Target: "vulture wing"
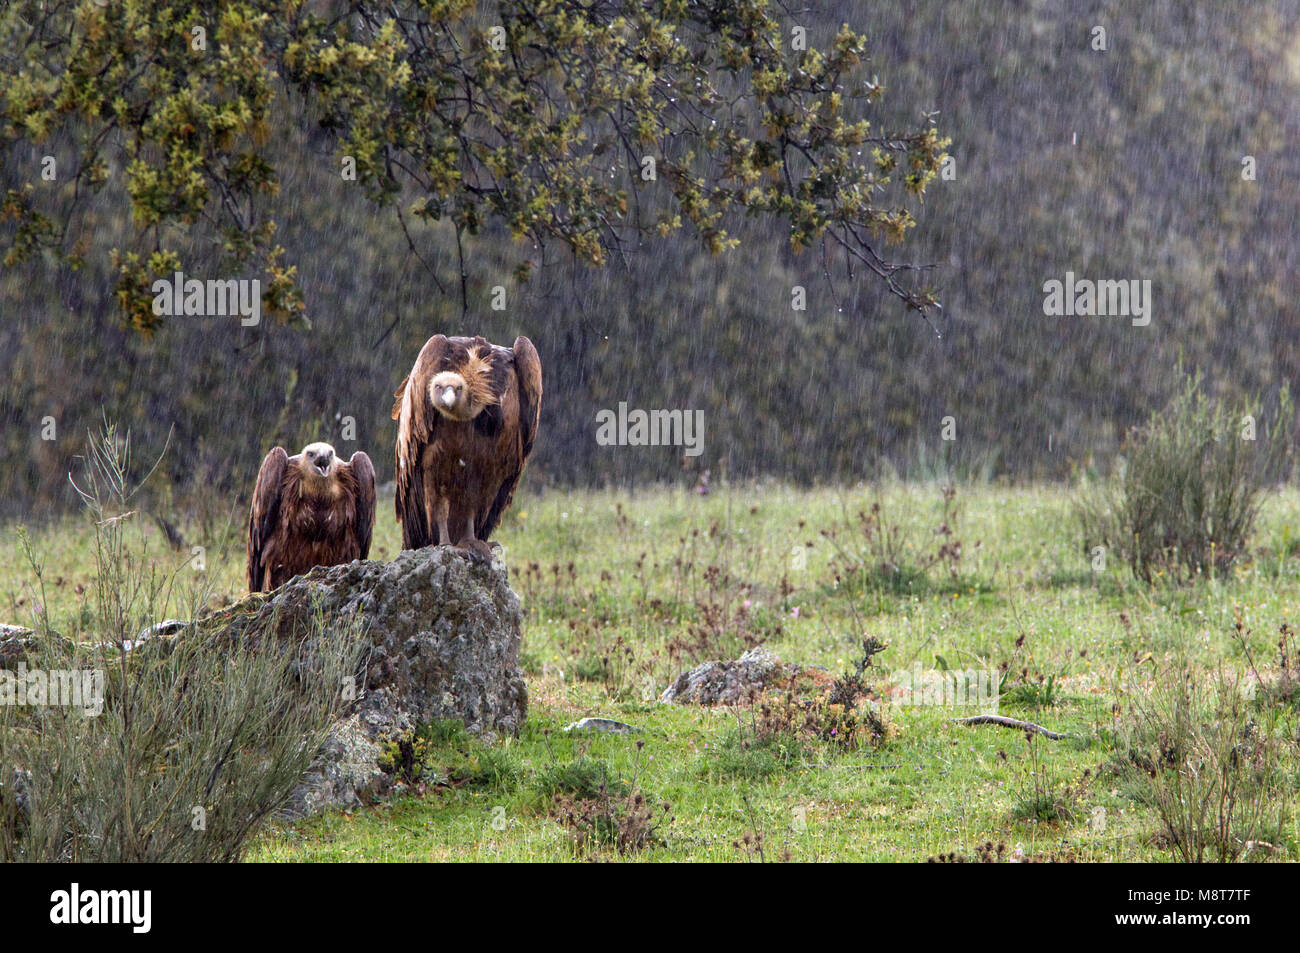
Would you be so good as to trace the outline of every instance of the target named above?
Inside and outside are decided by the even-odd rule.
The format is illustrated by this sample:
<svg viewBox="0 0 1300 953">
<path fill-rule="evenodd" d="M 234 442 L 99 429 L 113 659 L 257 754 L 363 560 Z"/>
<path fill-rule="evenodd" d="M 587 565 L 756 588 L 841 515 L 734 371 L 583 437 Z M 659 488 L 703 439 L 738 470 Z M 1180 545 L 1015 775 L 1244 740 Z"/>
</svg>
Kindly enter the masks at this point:
<svg viewBox="0 0 1300 953">
<path fill-rule="evenodd" d="M 251 506 L 247 552 L 248 559 L 247 572 L 250 593 L 262 590 L 263 572 L 262 561 L 268 544 L 275 532 L 279 517 L 282 480 L 289 465 L 289 456 L 282 447 L 277 446 L 268 453 L 261 464 Z"/>
<path fill-rule="evenodd" d="M 397 521 L 402 524 L 403 548 L 408 549 L 434 544 L 434 529 L 429 526 L 424 509 L 425 496 L 421 460 L 423 450 L 434 437 L 439 416 L 427 399 L 429 381 L 437 373 L 450 344 L 446 336 L 438 334 L 428 340 L 418 356 L 410 373 L 395 393 L 397 399 L 392 412 L 393 418 L 399 421 L 396 449 L 396 483 L 395 508 Z"/>
<path fill-rule="evenodd" d="M 510 459 L 501 462 L 506 473 L 505 479 L 492 503 L 482 526 L 475 528 L 478 538 L 486 540 L 497 526 L 504 511 L 509 507 L 516 487 L 533 448 L 539 424 L 542 389 L 542 374 L 539 356 L 530 339 L 522 335 L 517 337 L 511 349 L 513 369 L 513 386 L 517 389 L 519 413 L 518 427 L 518 442 Z"/>
<path fill-rule="evenodd" d="M 364 451 L 356 451 L 348 462 L 357 485 L 357 494 L 355 506 L 356 524 L 355 531 L 360 545 L 361 559 L 368 559 L 372 540 L 376 509 L 375 472 L 372 461 Z"/>
</svg>

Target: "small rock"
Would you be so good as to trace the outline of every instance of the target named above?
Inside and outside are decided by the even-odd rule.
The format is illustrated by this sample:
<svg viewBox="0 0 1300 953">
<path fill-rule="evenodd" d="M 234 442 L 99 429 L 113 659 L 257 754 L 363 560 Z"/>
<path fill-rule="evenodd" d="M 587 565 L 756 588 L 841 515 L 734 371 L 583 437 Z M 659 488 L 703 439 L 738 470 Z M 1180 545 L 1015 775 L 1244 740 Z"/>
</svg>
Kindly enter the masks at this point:
<svg viewBox="0 0 1300 953">
<path fill-rule="evenodd" d="M 568 732 L 595 731 L 600 732 L 625 734 L 639 731 L 639 729 L 629 724 L 615 720 L 601 717 L 586 717 L 565 727 L 563 731 Z"/>
<path fill-rule="evenodd" d="M 27 657 L 27 653 L 35 647 L 35 633 L 30 629 L 24 627 L 0 623 L 0 669 L 11 667 Z"/>
<path fill-rule="evenodd" d="M 170 641 L 191 625 L 191 623 L 174 619 L 169 619 L 147 627 L 139 632 L 135 639 L 125 639 L 121 643 L 113 642 L 100 643 L 95 647 L 103 649 L 120 649 L 128 653 L 138 649 L 147 642 L 160 639 Z"/>
<path fill-rule="evenodd" d="M 13 768 L 9 784 L 12 800 L 12 806 L 20 820 L 25 820 L 30 808 L 30 797 L 28 793 L 28 787 L 31 777 L 30 771 Z M 4 807 L 6 797 L 5 782 L 0 778 L 0 807 Z"/>
<path fill-rule="evenodd" d="M 661 694 L 660 701 L 664 703 L 696 704 L 705 706 L 745 704 L 752 700 L 769 685 L 785 681 L 804 670 L 799 666 L 784 662 L 763 647 L 755 647 L 745 652 L 739 659 L 732 661 L 708 661 L 682 674 Z"/>
<path fill-rule="evenodd" d="M 169 619 L 147 627 L 138 634 L 135 641 L 139 643 L 155 637 L 163 637 L 175 635 L 191 624 L 181 620 Z"/>
</svg>

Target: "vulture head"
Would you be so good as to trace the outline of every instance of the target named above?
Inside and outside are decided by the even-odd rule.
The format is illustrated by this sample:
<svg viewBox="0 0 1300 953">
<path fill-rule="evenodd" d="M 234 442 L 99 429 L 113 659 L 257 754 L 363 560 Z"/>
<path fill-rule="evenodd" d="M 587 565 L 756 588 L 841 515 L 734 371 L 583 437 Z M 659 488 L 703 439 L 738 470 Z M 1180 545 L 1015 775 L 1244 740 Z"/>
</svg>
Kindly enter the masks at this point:
<svg viewBox="0 0 1300 953">
<path fill-rule="evenodd" d="M 494 390 L 491 379 L 492 369 L 489 350 L 467 349 L 466 353 L 458 355 L 461 365 L 457 370 L 443 370 L 433 375 L 428 382 L 428 395 L 430 403 L 440 415 L 451 420 L 461 422 L 473 420 L 486 408 L 500 402 L 500 397 Z"/>
<path fill-rule="evenodd" d="M 474 418 L 483 407 L 473 407 L 468 386 L 462 374 L 447 370 L 436 375 L 431 380 L 429 386 L 429 395 L 432 404 L 440 414 L 452 420 L 465 421 Z"/>
<path fill-rule="evenodd" d="M 340 463 L 332 446 L 323 442 L 315 442 L 304 447 L 299 456 L 299 468 L 304 482 L 312 487 L 331 482 Z"/>
</svg>

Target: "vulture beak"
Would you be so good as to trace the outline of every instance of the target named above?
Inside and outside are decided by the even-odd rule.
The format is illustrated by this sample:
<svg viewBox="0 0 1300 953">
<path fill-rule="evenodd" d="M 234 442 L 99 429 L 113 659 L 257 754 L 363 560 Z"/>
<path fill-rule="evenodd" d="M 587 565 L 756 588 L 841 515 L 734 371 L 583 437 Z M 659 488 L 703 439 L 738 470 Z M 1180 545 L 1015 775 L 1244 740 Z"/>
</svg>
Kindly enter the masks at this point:
<svg viewBox="0 0 1300 953">
<path fill-rule="evenodd" d="M 456 399 L 455 393 L 453 388 L 448 387 L 443 392 L 442 401 L 445 406 L 449 408 L 455 405 Z"/>
</svg>

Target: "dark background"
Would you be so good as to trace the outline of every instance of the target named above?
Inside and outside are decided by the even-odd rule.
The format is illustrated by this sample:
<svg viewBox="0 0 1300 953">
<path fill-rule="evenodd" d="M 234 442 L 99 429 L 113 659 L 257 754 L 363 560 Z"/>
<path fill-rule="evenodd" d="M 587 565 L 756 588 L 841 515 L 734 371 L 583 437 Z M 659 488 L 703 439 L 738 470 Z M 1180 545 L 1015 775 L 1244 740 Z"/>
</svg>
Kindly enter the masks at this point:
<svg viewBox="0 0 1300 953">
<path fill-rule="evenodd" d="M 543 424 L 527 483 L 567 485 L 697 480 L 697 470 L 807 482 L 851 481 L 884 473 L 1056 480 L 1111 459 L 1124 432 L 1173 395 L 1177 363 L 1204 371 L 1211 392 L 1272 394 L 1300 363 L 1300 316 L 1292 299 L 1300 217 L 1300 20 L 1296 3 L 921 2 L 821 3 L 798 15 L 816 41 L 846 20 L 873 39 L 873 70 L 887 86 L 884 111 L 902 129 L 933 109 L 956 162 L 957 179 L 932 184 L 908 244 L 889 250 L 905 260 L 929 264 L 945 307 L 930 326 L 836 256 L 791 252 L 779 225 L 732 222 L 742 247 L 713 259 L 688 235 L 651 241 L 596 272 L 554 254 L 526 285 L 511 277 L 516 264 L 539 253 L 490 228 L 468 246 L 469 312 L 462 317 L 451 228 L 417 232 L 422 254 L 448 289 L 444 296 L 408 247 L 393 214 L 369 206 L 353 183 L 340 182 L 335 149 L 284 100 L 291 143 L 280 158 L 279 237 L 306 293 L 309 331 L 272 323 L 244 330 L 235 318 L 174 318 L 150 340 L 120 327 L 106 255 L 69 279 L 40 263 L 0 270 L 0 503 L 8 512 L 49 513 L 73 502 L 66 475 L 103 415 L 129 426 L 142 466 L 173 436 L 161 470 L 178 506 L 250 489 L 261 456 L 277 442 L 295 451 L 315 438 L 371 453 L 383 482 L 392 478 L 392 393 L 431 333 L 480 333 L 504 345 L 523 332 L 539 347 L 545 372 Z M 704 409 L 705 453 L 691 462 L 671 448 L 603 448 L 595 442 L 595 413 L 623 401 L 640 408 Z M 1069 270 L 1082 277 L 1152 280 L 1155 312 L 1148 328 L 1118 317 L 1050 318 L 1042 314 L 1042 283 Z M 95 212 L 109 237 L 130 227 L 125 212 L 105 201 Z M 197 277 L 211 237 L 195 233 L 188 262 Z M 1092 25 L 1106 26 L 1109 51 L 1090 49 Z M 491 287 L 507 287 L 507 311 L 490 310 Z M 807 288 L 807 311 L 791 311 L 793 285 Z M 957 441 L 939 440 L 945 415 L 957 418 Z M 356 418 L 356 443 L 341 438 L 339 419 Z M 1257 159 L 1257 182 L 1241 179 L 1244 155 Z M 40 440 L 41 419 L 57 421 L 58 440 Z"/>
</svg>

